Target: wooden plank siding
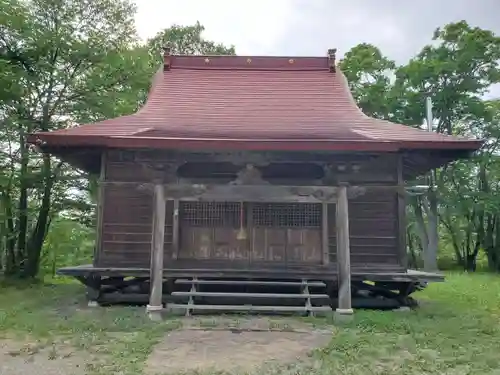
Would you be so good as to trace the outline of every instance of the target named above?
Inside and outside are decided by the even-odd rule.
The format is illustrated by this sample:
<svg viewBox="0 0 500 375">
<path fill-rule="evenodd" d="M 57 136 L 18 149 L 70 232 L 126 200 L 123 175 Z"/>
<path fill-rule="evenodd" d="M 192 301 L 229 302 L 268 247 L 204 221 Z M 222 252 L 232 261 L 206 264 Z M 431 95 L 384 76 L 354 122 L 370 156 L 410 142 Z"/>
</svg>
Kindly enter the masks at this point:
<svg viewBox="0 0 500 375">
<path fill-rule="evenodd" d="M 397 211 L 397 204 L 398 194 L 388 192 L 382 193 L 367 193 L 362 196 L 349 200 L 349 219 L 351 263 L 359 266 L 386 265 L 394 267 L 401 266 L 399 247 L 399 241 L 397 227 L 398 220 Z M 329 233 L 330 262 L 336 263 L 336 232 L 332 229 Z M 329 221 L 331 228 L 335 228 L 335 205 L 329 205 Z"/>
<path fill-rule="evenodd" d="M 104 267 L 149 267 L 150 261 L 153 199 L 151 193 L 129 185 L 111 185 L 104 185 L 103 192 L 102 225 L 101 238 L 97 246 L 98 255 L 95 259 L 95 266 Z M 400 240 L 398 232 L 398 194 L 391 192 L 369 192 L 349 201 L 349 215 L 351 258 L 352 267 L 378 266 L 403 269 L 399 244 Z M 241 245 L 229 239 L 235 236 L 238 228 L 212 229 L 210 236 L 219 238 L 220 248 L 211 250 L 203 260 L 248 262 L 249 267 L 253 261 L 255 266 L 261 262 L 280 263 L 285 257 L 280 252 L 287 242 L 291 248 L 287 259 L 292 263 L 309 265 L 322 264 L 321 228 L 312 230 L 295 228 L 291 231 L 284 228 L 279 229 L 261 228 L 248 228 L 248 251 L 230 251 Z M 125 159 L 118 151 L 107 153 L 105 181 L 138 182 L 148 182 L 147 171 L 134 161 Z M 345 177 L 352 184 L 397 182 L 396 166 L 398 159 L 384 158 L 383 162 L 371 163 L 369 171 Z M 172 252 L 173 230 L 173 201 L 167 201 L 166 213 L 164 263 L 166 267 L 174 261 Z M 335 204 L 328 204 L 329 266 L 336 268 Z M 189 254 L 197 245 L 188 250 L 182 247 L 189 241 L 198 241 L 193 235 L 198 229 L 189 232 L 183 229 L 180 219 L 179 248 L 178 259 L 184 261 L 194 258 L 200 258 L 200 254 Z M 140 159 L 161 162 L 163 157 L 161 152 L 141 151 Z M 313 249 L 305 254 L 301 253 L 309 243 Z"/>
</svg>

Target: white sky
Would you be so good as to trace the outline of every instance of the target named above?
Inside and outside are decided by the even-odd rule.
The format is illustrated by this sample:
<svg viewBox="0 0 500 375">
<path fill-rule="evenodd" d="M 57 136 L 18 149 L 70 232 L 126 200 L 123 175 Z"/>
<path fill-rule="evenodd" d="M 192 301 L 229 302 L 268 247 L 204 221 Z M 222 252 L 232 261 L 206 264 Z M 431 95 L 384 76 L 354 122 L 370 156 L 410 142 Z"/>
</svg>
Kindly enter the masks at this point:
<svg viewBox="0 0 500 375">
<path fill-rule="evenodd" d="M 236 46 L 238 55 L 267 55 L 275 53 L 280 39 L 286 37 L 287 25 L 292 16 L 292 0 L 253 0 L 249 2 L 245 2 L 226 0 L 184 0 L 180 1 L 162 0 L 136 0 L 138 11 L 136 23 L 139 34 L 142 38 L 148 38 L 153 36 L 160 30 L 173 24 L 186 25 L 191 25 L 199 21 L 206 29 L 204 36 L 210 40 Z"/>
<path fill-rule="evenodd" d="M 198 21 L 206 27 L 205 38 L 235 46 L 238 55 L 325 55 L 328 48 L 336 47 L 341 55 L 355 45 L 362 42 L 372 43 L 380 47 L 383 53 L 403 63 L 430 41 L 435 28 L 464 19 L 472 25 L 490 29 L 500 33 L 500 0 L 477 0 L 471 8 L 472 0 L 422 0 L 418 1 L 398 0 L 255 0 L 248 1 L 232 0 L 134 0 L 138 8 L 136 23 L 140 36 L 146 38 L 153 36 L 159 31 L 174 24 L 191 25 Z"/>
<path fill-rule="evenodd" d="M 139 34 L 144 39 L 154 36 L 157 32 L 174 24 L 187 26 L 199 21 L 206 29 L 204 37 L 213 41 L 235 46 L 237 55 L 325 56 L 329 48 L 338 48 L 338 58 L 355 45 L 364 42 L 371 43 L 379 47 L 383 54 L 401 64 L 405 63 L 431 41 L 434 30 L 448 23 L 465 19 L 469 24 L 492 30 L 500 35 L 500 0 L 477 0 L 472 6 L 472 0 L 421 0 L 417 1 L 403 0 L 254 0 L 248 1 L 230 0 L 134 0 L 138 8 L 136 23 Z M 500 95 L 500 88 L 494 90 L 496 96 Z"/>
</svg>

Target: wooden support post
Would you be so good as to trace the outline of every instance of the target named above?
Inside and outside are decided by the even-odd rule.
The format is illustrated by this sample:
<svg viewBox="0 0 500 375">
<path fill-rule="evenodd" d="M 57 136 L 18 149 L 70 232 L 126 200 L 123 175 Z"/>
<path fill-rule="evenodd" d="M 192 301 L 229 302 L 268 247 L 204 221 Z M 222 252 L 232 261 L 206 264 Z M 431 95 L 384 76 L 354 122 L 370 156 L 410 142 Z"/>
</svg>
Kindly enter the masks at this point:
<svg viewBox="0 0 500 375">
<path fill-rule="evenodd" d="M 353 314 L 351 302 L 351 281 L 350 258 L 349 224 L 348 206 L 347 189 L 347 185 L 339 185 L 338 198 L 336 209 L 337 243 L 338 280 L 338 307 L 336 311 L 338 315 L 344 316 Z"/>
<path fill-rule="evenodd" d="M 179 254 L 179 201 L 180 200 L 176 199 L 173 202 L 173 210 L 172 241 L 172 257 L 173 259 L 177 259 Z"/>
<path fill-rule="evenodd" d="M 101 295 L 101 276 L 94 274 L 90 274 L 86 280 L 87 288 L 86 286 L 87 292 L 86 294 L 87 298 L 89 307 L 99 307 L 99 302 Z"/>
<path fill-rule="evenodd" d="M 96 266 L 99 264 L 99 259 L 102 248 L 103 224 L 104 199 L 105 193 L 106 167 L 106 155 L 103 150 L 100 157 L 100 174 L 98 179 L 97 196 L 96 219 L 96 236 L 94 248 L 93 265 Z M 87 287 L 87 298 L 89 307 L 95 307 L 99 306 L 98 300 L 100 296 L 100 276 L 97 281 L 96 277 L 93 274 L 90 278 L 91 281 Z"/>
<path fill-rule="evenodd" d="M 323 260 L 323 264 L 325 265 L 329 264 L 330 260 L 329 249 L 329 244 L 328 211 L 328 203 L 324 202 L 322 205 L 322 246 Z"/>
<path fill-rule="evenodd" d="M 101 153 L 100 168 L 100 174 L 98 180 L 97 196 L 96 219 L 96 239 L 95 243 L 93 263 L 95 267 L 99 262 L 99 258 L 102 248 L 103 217 L 104 205 L 105 190 L 106 174 L 106 154 L 104 151 Z"/>
<path fill-rule="evenodd" d="M 398 220 L 398 244 L 400 259 L 400 264 L 406 269 L 408 266 L 407 243 L 406 220 L 406 197 L 404 193 L 403 163 L 403 159 L 402 155 L 399 155 L 398 164 L 398 184 L 403 190 L 397 193 Z"/>
<path fill-rule="evenodd" d="M 163 285 L 163 268 L 164 246 L 165 223 L 166 207 L 166 203 L 164 190 L 164 186 L 160 184 L 156 184 L 154 187 L 153 217 L 152 234 L 151 257 L 150 281 L 151 285 L 149 302 L 147 309 L 148 316 L 153 320 L 160 320 L 163 307 L 162 301 Z"/>
</svg>

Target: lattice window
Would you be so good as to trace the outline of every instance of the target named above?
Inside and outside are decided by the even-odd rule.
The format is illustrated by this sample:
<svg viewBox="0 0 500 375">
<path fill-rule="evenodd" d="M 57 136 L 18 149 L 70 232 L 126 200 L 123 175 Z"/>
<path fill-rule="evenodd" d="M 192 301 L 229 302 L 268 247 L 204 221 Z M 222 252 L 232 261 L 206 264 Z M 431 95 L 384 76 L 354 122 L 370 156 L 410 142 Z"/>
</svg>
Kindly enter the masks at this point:
<svg viewBox="0 0 500 375">
<path fill-rule="evenodd" d="M 240 226 L 241 208 L 241 203 L 235 202 L 181 202 L 180 207 L 180 220 L 184 223 L 190 226 L 207 227 L 232 227 L 236 228 Z M 245 212 L 243 216 L 245 218 Z"/>
<path fill-rule="evenodd" d="M 241 214 L 242 207 L 240 202 L 181 202 L 180 207 L 180 220 L 184 223 L 190 226 L 205 227 L 223 227 L 236 228 L 240 227 L 240 218 L 243 216 L 243 225 L 247 225 L 246 220 L 249 207 L 251 207 L 252 222 L 253 226 L 278 227 L 311 228 L 321 228 L 321 204 L 297 203 L 257 203 L 243 203 L 243 215 Z"/>
<path fill-rule="evenodd" d="M 295 203 L 291 204 L 283 203 L 255 203 L 252 207 L 252 213 L 253 223 L 255 226 L 278 227 L 292 227 L 315 228 L 321 228 L 321 204 L 313 204 Z"/>
</svg>

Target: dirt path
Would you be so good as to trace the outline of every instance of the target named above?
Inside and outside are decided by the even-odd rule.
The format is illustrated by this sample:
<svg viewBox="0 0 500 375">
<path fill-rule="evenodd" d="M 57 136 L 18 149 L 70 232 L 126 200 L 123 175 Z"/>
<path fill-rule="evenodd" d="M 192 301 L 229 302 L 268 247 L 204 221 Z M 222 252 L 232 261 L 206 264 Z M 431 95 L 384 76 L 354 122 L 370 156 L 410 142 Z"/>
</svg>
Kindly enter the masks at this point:
<svg viewBox="0 0 500 375">
<path fill-rule="evenodd" d="M 318 330 L 308 325 L 292 320 L 274 320 L 266 318 L 254 318 L 238 319 L 216 318 L 208 319 L 200 319 L 186 320 L 182 329 L 168 333 L 164 338 L 155 348 L 147 361 L 145 373 L 151 375 L 217 371 L 231 373 L 241 372 L 248 373 L 265 366 L 271 366 L 290 363 L 306 359 L 308 353 L 317 348 L 327 345 L 332 336 L 332 332 Z"/>
<path fill-rule="evenodd" d="M 215 371 L 226 373 L 250 373 L 258 368 L 306 361 L 308 352 L 316 348 L 327 345 L 332 336 L 332 331 L 322 331 L 295 319 L 244 317 L 240 318 L 219 316 L 206 318 L 192 318 L 182 320 L 182 328 L 169 332 L 154 348 L 145 364 L 144 375 L 176 374 L 193 372 L 200 373 Z M 10 338 L 0 338 L 0 375 L 23 375 L 27 374 L 46 375 L 83 375 L 96 372 L 106 362 L 100 352 L 87 352 L 82 348 L 77 349 L 69 342 L 61 341 L 56 343 L 33 340 L 21 341 Z M 128 332 L 132 337 L 129 344 L 134 345 L 133 333 Z M 107 359 L 112 363 L 115 358 L 111 357 Z M 119 333 L 122 339 L 126 333 Z M 114 336 L 109 334 L 110 339 Z"/>
<path fill-rule="evenodd" d="M 24 375 L 28 374 L 45 375 L 76 375 L 85 374 L 87 369 L 87 364 L 91 363 L 92 359 L 84 353 L 71 350 L 71 346 L 67 345 L 49 345 L 39 342 L 27 343 L 9 339 L 0 339 L 0 375 Z"/>
</svg>

